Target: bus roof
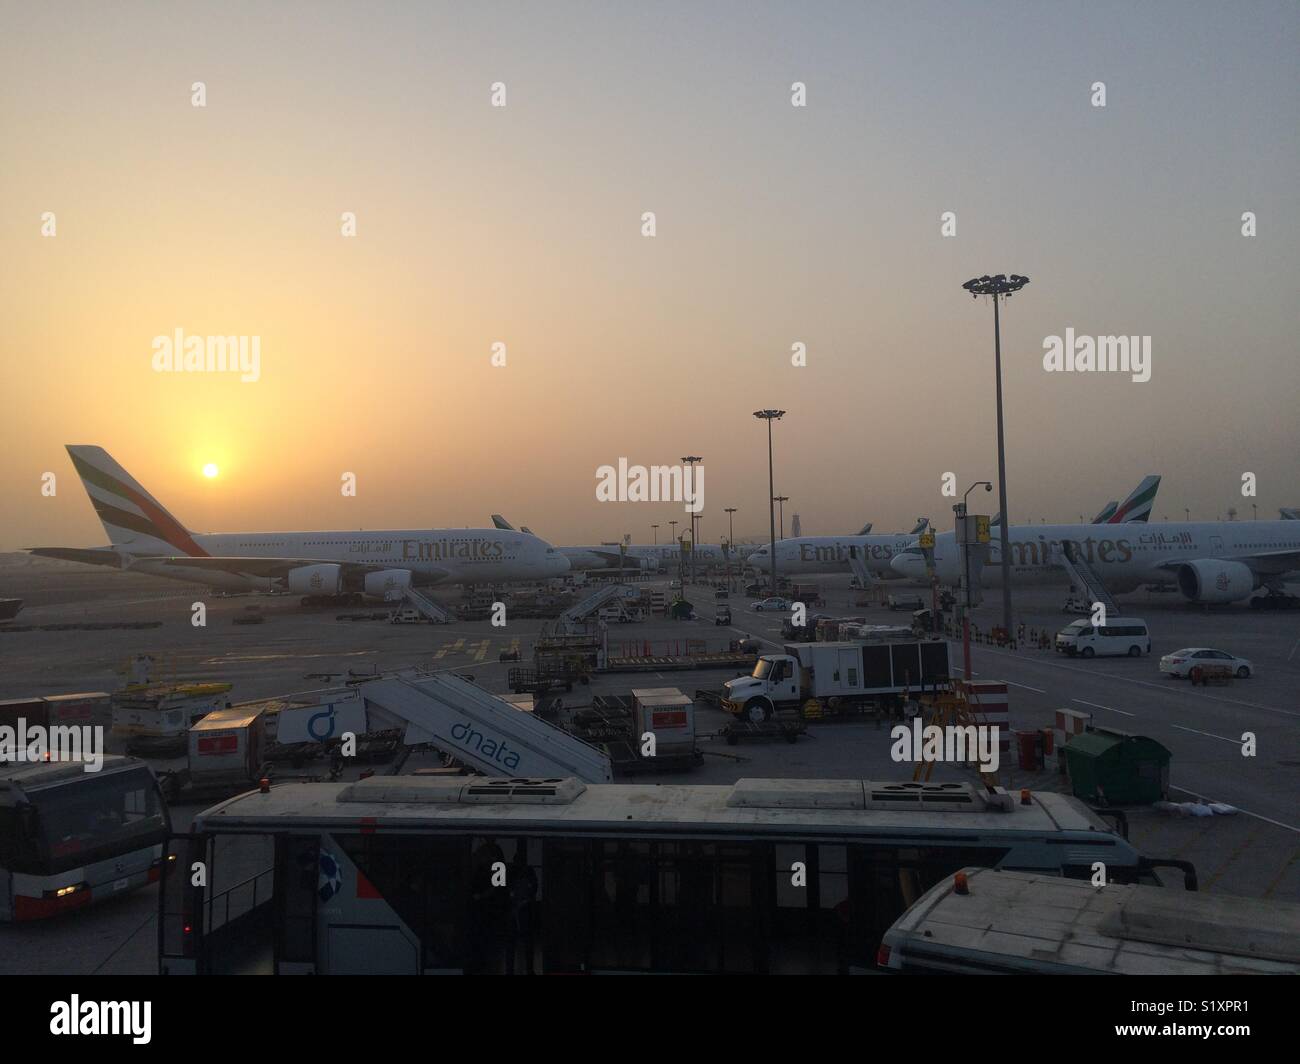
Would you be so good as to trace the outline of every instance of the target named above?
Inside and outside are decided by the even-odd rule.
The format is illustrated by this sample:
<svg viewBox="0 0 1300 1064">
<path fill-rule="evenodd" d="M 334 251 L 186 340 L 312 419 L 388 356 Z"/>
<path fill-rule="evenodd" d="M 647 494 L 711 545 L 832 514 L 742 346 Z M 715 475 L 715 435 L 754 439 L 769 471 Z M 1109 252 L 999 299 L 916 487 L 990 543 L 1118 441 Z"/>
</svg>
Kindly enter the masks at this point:
<svg viewBox="0 0 1300 1064">
<path fill-rule="evenodd" d="M 92 772 L 86 772 L 87 759 L 72 759 L 53 761 L 27 762 L 0 762 L 0 793 L 5 790 L 18 791 L 79 778 L 101 776 L 107 773 L 142 765 L 147 767 L 147 763 L 137 758 L 122 755 L 104 754 L 100 770 Z"/>
<path fill-rule="evenodd" d="M 968 894 L 957 894 L 947 878 L 920 898 L 887 932 L 883 944 L 901 955 L 901 967 L 949 971 L 1100 972 L 1114 974 L 1203 974 L 1300 972 L 1300 905 L 1139 885 L 1092 886 L 1089 881 L 1026 873 L 967 868 Z"/>
<path fill-rule="evenodd" d="M 1000 788 L 993 791 L 968 783 L 912 783 L 835 780 L 742 779 L 732 786 L 630 784 L 585 784 L 573 778 L 534 780 L 462 777 L 383 776 L 350 783 L 288 784 L 239 796 L 197 814 L 195 831 L 337 830 L 361 824 L 378 829 L 410 830 L 500 825 L 503 821 L 523 826 L 635 831 L 676 828 L 689 832 L 780 834 L 793 830 L 858 835 L 875 831 L 936 834 L 974 830 L 995 834 L 1093 832 L 1114 838 L 1107 826 L 1076 799 L 1053 793 L 1034 794 L 1028 805 L 1014 801 Z"/>
</svg>

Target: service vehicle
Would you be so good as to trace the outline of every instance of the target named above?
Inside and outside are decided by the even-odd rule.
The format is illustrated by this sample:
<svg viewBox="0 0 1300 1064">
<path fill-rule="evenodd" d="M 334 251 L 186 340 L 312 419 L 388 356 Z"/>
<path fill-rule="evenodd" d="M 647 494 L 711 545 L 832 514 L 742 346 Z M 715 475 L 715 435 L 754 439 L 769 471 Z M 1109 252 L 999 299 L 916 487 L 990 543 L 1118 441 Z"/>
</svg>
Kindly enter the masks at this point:
<svg viewBox="0 0 1300 1064">
<path fill-rule="evenodd" d="M 1055 650 L 1071 657 L 1078 656 L 1089 658 L 1096 656 L 1126 656 L 1136 657 L 1150 653 L 1151 645 L 1149 631 L 1145 621 L 1128 617 L 1112 617 L 1106 624 L 1098 626 L 1092 624 L 1091 619 L 1076 620 L 1056 634 Z"/>
<path fill-rule="evenodd" d="M 1227 668 L 1236 678 L 1245 679 L 1254 675 L 1254 667 L 1249 660 L 1235 656 L 1220 650 L 1209 648 L 1185 648 L 1163 656 L 1159 663 L 1159 671 L 1174 678 L 1187 678 L 1195 668 Z"/>
<path fill-rule="evenodd" d="M 98 771 L 89 771 L 85 760 L 0 763 L 0 921 L 24 921 L 49 917 L 87 906 L 158 880 L 170 826 L 167 807 L 150 765 L 133 757 L 106 754 Z"/>
<path fill-rule="evenodd" d="M 806 710 L 813 700 L 822 708 L 845 711 L 882 708 L 898 703 L 903 692 L 919 692 L 949 679 L 949 643 L 941 639 L 923 640 L 911 639 L 899 642 L 855 642 L 785 643 L 783 654 L 762 654 L 750 676 L 727 681 L 721 708 L 752 721 L 765 721 L 784 710 Z"/>
<path fill-rule="evenodd" d="M 1076 798 L 1046 791 L 1018 796 L 980 784 L 750 778 L 722 786 L 584 783 L 574 778 L 375 776 L 355 783 L 296 783 L 236 797 L 197 814 L 191 834 L 172 838 L 160 900 L 160 973 L 221 975 L 234 969 L 281 974 L 713 972 L 828 973 L 873 970 L 882 935 L 926 890 L 972 864 L 1088 880 L 1102 861 L 1111 885 L 1151 879 L 1166 862 L 1147 858 Z M 195 886 L 189 871 L 195 861 L 208 862 L 207 886 Z M 798 861 L 807 880 L 792 886 L 790 869 Z M 504 868 L 505 886 L 492 885 Z"/>
<path fill-rule="evenodd" d="M 715 626 L 732 625 L 732 615 L 729 606 L 724 606 L 717 609 L 715 616 Z"/>
<path fill-rule="evenodd" d="M 154 683 L 145 682 L 126 685 L 112 695 L 112 735 L 123 742 L 128 753 L 138 753 L 145 756 L 173 756 L 183 754 L 186 748 L 188 729 L 196 721 L 225 704 L 225 696 L 234 686 L 227 682 L 198 682 Z"/>
<path fill-rule="evenodd" d="M 924 598 L 919 593 L 892 593 L 887 596 L 887 607 L 892 611 L 908 610 L 913 611 L 925 608 L 926 603 Z"/>
<path fill-rule="evenodd" d="M 760 601 L 752 603 L 752 608 L 757 611 L 762 611 L 766 610 L 780 612 L 791 610 L 791 605 L 788 599 L 780 597 L 770 597 Z"/>
</svg>

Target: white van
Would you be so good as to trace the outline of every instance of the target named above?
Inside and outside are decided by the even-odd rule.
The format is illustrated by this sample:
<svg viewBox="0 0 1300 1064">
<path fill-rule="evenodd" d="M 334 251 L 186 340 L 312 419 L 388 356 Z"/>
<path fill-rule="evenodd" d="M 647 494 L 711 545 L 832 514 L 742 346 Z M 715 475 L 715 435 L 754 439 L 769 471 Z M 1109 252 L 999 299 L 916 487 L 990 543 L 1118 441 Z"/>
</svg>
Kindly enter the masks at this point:
<svg viewBox="0 0 1300 1064">
<path fill-rule="evenodd" d="M 1078 655 L 1087 658 L 1095 656 L 1120 656 L 1125 655 L 1136 657 L 1150 653 L 1151 646 L 1148 628 L 1144 620 L 1126 617 L 1116 617 L 1109 620 L 1107 624 L 1094 627 L 1089 619 L 1076 620 L 1056 634 L 1055 649 L 1072 657 Z"/>
</svg>

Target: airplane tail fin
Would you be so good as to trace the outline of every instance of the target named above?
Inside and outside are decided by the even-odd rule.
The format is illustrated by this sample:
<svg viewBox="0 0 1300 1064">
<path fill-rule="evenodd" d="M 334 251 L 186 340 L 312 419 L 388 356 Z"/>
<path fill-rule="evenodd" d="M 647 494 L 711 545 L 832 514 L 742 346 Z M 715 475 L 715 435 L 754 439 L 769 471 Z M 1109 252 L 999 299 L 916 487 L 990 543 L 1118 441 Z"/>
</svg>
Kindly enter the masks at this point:
<svg viewBox="0 0 1300 1064">
<path fill-rule="evenodd" d="M 1119 500 L 1110 500 L 1103 508 L 1093 519 L 1091 523 L 1095 524 L 1108 523 L 1117 511 L 1119 506 Z"/>
<path fill-rule="evenodd" d="M 930 519 L 927 517 L 920 517 L 915 526 L 909 534 L 914 535 L 919 535 L 925 532 L 930 523 Z"/>
<path fill-rule="evenodd" d="M 1120 505 L 1114 514 L 1108 519 L 1107 523 L 1147 522 L 1150 516 L 1161 480 L 1160 475 L 1147 475 L 1138 486 Z"/>
<path fill-rule="evenodd" d="M 1279 508 L 1279 513 L 1282 520 L 1300 520 L 1300 508 Z"/>
<path fill-rule="evenodd" d="M 862 528 L 854 535 L 861 536 L 869 535 L 873 526 L 873 522 L 868 522 L 862 526 Z"/>
<path fill-rule="evenodd" d="M 515 531 L 515 527 L 500 514 L 492 514 L 492 520 L 494 527 L 500 530 Z"/>
<path fill-rule="evenodd" d="M 206 552 L 194 540 L 190 532 L 101 447 L 88 445 L 65 445 L 90 500 L 114 547 L 129 554 L 206 556 Z"/>
</svg>

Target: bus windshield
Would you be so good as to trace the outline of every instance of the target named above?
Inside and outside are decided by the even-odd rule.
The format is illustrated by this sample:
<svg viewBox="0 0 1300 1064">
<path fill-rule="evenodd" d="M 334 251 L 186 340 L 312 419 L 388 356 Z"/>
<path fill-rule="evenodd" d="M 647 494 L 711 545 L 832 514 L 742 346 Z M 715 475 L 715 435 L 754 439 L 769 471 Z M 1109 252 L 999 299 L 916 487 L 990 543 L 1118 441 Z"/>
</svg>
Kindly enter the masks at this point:
<svg viewBox="0 0 1300 1064">
<path fill-rule="evenodd" d="M 30 857 L 48 866 L 44 871 L 59 872 L 124 851 L 158 842 L 168 828 L 158 785 L 147 767 L 100 776 L 93 774 L 30 792 L 36 815 L 36 830 L 27 849 Z"/>
</svg>

